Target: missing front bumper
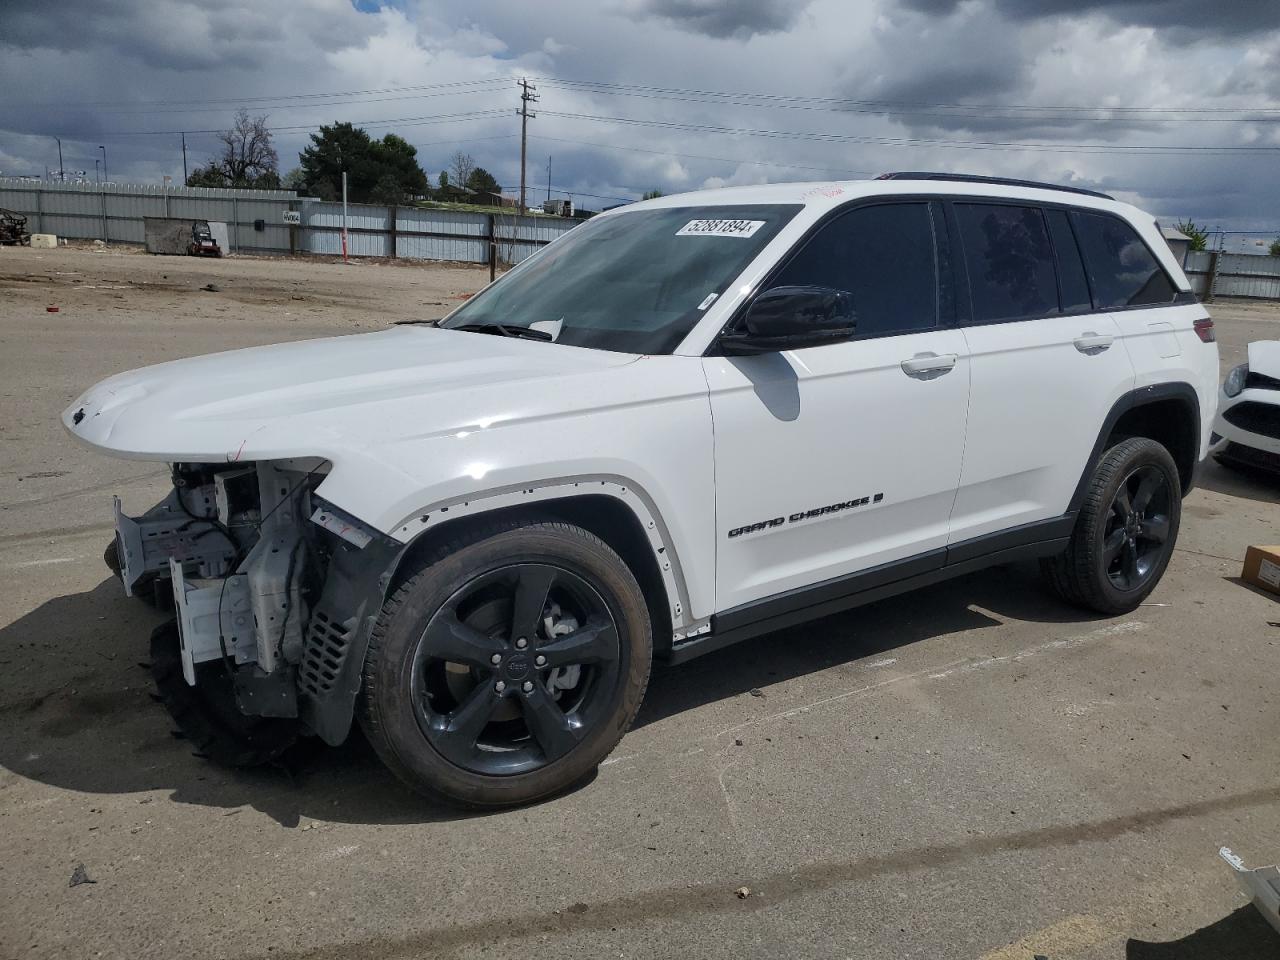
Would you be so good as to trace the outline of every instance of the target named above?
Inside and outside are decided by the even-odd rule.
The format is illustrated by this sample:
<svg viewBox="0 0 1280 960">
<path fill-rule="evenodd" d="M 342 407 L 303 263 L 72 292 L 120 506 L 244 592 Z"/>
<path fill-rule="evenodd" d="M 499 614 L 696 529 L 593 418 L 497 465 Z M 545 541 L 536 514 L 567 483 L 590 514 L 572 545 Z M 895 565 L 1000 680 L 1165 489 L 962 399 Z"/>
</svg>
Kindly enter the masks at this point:
<svg viewBox="0 0 1280 960">
<path fill-rule="evenodd" d="M 1241 889 L 1273 927 L 1280 933 L 1280 867 L 1274 865 L 1250 870 L 1245 867 L 1243 861 L 1225 846 L 1220 848 L 1219 855 L 1232 869 Z"/>
</svg>

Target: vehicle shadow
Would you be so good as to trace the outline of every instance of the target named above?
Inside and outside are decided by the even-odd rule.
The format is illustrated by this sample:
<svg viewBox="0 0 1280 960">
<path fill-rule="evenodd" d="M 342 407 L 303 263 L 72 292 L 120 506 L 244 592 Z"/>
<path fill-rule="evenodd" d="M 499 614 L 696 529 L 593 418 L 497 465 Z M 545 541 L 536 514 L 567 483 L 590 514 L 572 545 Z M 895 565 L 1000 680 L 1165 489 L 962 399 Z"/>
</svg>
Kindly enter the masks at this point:
<svg viewBox="0 0 1280 960">
<path fill-rule="evenodd" d="M 1126 960 L 1253 960 L 1280 955 L 1280 937 L 1251 903 L 1239 908 L 1220 920 L 1178 940 L 1160 943 L 1129 939 L 1126 945 Z"/>
<path fill-rule="evenodd" d="M 1280 503 L 1280 476 L 1256 468 L 1241 466 L 1225 466 L 1211 459 L 1202 467 L 1197 478 L 1198 485 L 1207 490 L 1226 495 L 1268 503 Z"/>
<path fill-rule="evenodd" d="M 273 767 L 231 771 L 194 756 L 190 744 L 174 736 L 174 726 L 163 706 L 152 701 L 153 684 L 147 667 L 149 634 L 163 616 L 121 595 L 117 581 L 109 578 L 90 591 L 54 598 L 0 630 L 0 766 L 22 777 L 74 791 L 107 794 L 168 790 L 172 801 L 224 809 L 253 808 L 286 826 L 297 826 L 304 818 L 370 824 L 420 823 L 478 816 L 433 805 L 408 791 L 383 766 L 358 731 L 336 750 L 309 738 L 291 750 Z M 880 654 L 927 638 L 998 623 L 974 605 L 1000 616 L 1044 622 L 1074 622 L 1091 617 L 1052 598 L 1040 584 L 1032 566 L 987 571 L 853 611 L 755 639 L 677 668 L 656 667 L 638 723 L 642 725 L 768 684 Z"/>
<path fill-rule="evenodd" d="M 248 805 L 286 826 L 295 826 L 304 818 L 365 823 L 413 823 L 453 819 L 458 814 L 425 802 L 402 786 L 383 766 L 358 732 L 337 750 L 306 739 L 271 767 L 229 770 L 194 756 L 191 744 L 174 736 L 174 725 L 164 707 L 151 699 L 154 687 L 148 666 L 150 632 L 163 616 L 123 596 L 114 577 L 90 591 L 54 598 L 0 630 L 0 766 L 18 775 L 69 790 L 103 794 L 169 790 L 173 801 L 234 810 Z"/>
<path fill-rule="evenodd" d="M 1002 623 L 996 617 L 1044 623 L 1074 623 L 1098 620 L 1102 616 L 1061 602 L 1042 584 L 1035 562 L 1014 564 L 986 570 L 756 638 L 711 653 L 675 668 L 656 662 L 647 696 L 634 726 L 640 727 L 706 704 L 814 672 L 878 656 L 923 640 Z"/>
</svg>

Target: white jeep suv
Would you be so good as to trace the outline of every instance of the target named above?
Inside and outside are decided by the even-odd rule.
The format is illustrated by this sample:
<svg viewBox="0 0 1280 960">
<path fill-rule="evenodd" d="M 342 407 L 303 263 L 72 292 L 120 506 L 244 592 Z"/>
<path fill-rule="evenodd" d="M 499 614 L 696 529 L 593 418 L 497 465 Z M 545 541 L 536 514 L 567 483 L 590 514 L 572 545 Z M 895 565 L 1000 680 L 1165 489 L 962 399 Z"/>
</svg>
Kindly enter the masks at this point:
<svg viewBox="0 0 1280 960">
<path fill-rule="evenodd" d="M 532 801 L 580 781 L 612 750 L 636 715 L 655 656 L 678 662 L 741 640 L 990 565 L 1035 556 L 1062 597 L 1110 615 L 1135 608 L 1162 577 L 1178 532 L 1181 500 L 1207 450 L 1219 368 L 1213 329 L 1150 215 L 1100 194 L 1039 184 L 952 175 L 892 174 L 874 181 L 733 188 L 644 201 L 597 217 L 548 246 L 439 322 L 175 361 L 115 376 L 88 390 L 62 416 L 73 437 L 115 456 L 171 463 L 174 488 L 163 502 L 136 519 L 117 510 L 117 537 L 106 553 L 130 592 L 176 608 L 153 638 L 153 665 L 164 698 L 200 750 L 227 763 L 262 762 L 305 733 L 340 744 L 356 716 L 386 765 L 418 791 L 462 805 L 493 806 Z"/>
</svg>

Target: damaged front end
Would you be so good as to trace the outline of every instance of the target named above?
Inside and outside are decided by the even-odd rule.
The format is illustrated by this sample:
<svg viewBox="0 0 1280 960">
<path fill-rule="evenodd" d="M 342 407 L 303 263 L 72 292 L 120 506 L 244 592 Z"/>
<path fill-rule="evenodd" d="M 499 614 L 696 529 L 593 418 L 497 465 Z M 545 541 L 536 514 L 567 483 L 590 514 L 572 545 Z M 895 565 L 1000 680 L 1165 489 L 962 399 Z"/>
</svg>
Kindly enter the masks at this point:
<svg viewBox="0 0 1280 960">
<path fill-rule="evenodd" d="M 1246 868 L 1242 859 L 1226 846 L 1219 848 L 1219 856 L 1230 866 L 1241 890 L 1251 901 L 1267 921 L 1280 933 L 1280 868 L 1274 865 L 1253 869 Z"/>
<path fill-rule="evenodd" d="M 160 693 L 182 729 L 206 754 L 241 765 L 267 761 L 287 747 L 299 733 L 315 733 L 331 745 L 341 743 L 349 731 L 368 636 L 380 608 L 401 545 L 324 502 L 314 492 L 329 468 L 322 460 L 291 460 L 228 464 L 180 463 L 172 465 L 173 488 L 162 501 L 137 518 L 125 515 L 116 499 L 116 537 L 106 556 L 128 593 L 174 610 L 174 619 L 153 635 L 152 663 Z"/>
</svg>

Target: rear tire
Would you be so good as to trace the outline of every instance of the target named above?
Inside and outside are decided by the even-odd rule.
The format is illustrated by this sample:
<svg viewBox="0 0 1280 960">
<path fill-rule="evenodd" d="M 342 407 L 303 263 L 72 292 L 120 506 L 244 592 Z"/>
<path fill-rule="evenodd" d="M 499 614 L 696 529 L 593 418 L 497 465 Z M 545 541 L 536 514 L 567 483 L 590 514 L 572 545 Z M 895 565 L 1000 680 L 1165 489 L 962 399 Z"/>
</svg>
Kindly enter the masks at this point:
<svg viewBox="0 0 1280 960">
<path fill-rule="evenodd" d="M 1041 561 L 1041 569 L 1051 587 L 1066 601 L 1109 615 L 1126 613 L 1138 607 L 1160 581 L 1172 554 L 1180 524 L 1181 483 L 1177 468 L 1166 448 L 1149 438 L 1136 437 L 1123 440 L 1108 449 L 1091 478 L 1065 553 Z"/>
<path fill-rule="evenodd" d="M 435 549 L 385 603 L 371 637 L 363 675 L 360 721 L 367 737 L 385 764 L 412 789 L 435 800 L 467 808 L 492 808 L 532 802 L 558 793 L 590 776 L 635 720 L 652 666 L 652 630 L 644 597 L 630 569 L 607 544 L 581 528 L 560 522 L 514 521 L 473 531 Z"/>
</svg>

